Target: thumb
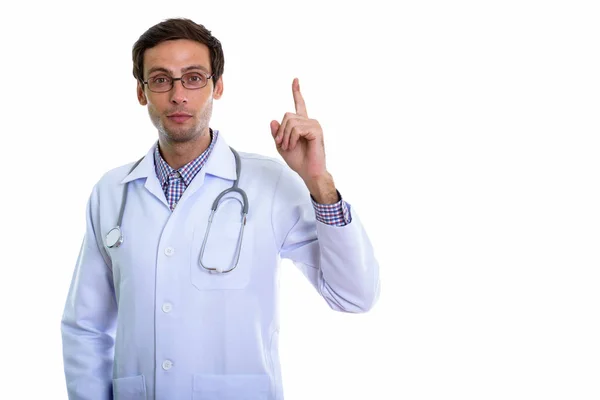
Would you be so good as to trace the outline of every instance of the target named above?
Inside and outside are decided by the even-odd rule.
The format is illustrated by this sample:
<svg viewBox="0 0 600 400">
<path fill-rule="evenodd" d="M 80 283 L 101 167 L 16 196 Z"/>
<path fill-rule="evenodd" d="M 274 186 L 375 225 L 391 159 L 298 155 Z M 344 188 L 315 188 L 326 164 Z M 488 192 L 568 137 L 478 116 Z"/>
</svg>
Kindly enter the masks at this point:
<svg viewBox="0 0 600 400">
<path fill-rule="evenodd" d="M 271 132 L 271 133 L 274 139 L 275 138 L 277 133 L 280 126 L 279 122 L 275 120 L 272 120 L 270 124 Z"/>
</svg>

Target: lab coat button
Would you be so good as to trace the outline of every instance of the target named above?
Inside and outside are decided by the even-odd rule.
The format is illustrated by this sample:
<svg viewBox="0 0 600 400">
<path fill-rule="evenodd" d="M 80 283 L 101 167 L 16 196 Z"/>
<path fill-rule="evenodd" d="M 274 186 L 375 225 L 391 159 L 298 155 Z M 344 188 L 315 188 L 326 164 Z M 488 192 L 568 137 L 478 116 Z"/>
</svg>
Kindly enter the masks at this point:
<svg viewBox="0 0 600 400">
<path fill-rule="evenodd" d="M 173 364 L 170 360 L 166 360 L 162 363 L 162 367 L 164 370 L 168 370 L 172 368 Z"/>
<path fill-rule="evenodd" d="M 172 309 L 172 304 L 168 303 L 164 303 L 162 307 L 162 309 L 165 313 L 169 313 Z"/>
<path fill-rule="evenodd" d="M 170 247 L 167 247 L 165 250 L 165 254 L 168 256 L 170 256 L 174 254 L 174 248 Z"/>
</svg>

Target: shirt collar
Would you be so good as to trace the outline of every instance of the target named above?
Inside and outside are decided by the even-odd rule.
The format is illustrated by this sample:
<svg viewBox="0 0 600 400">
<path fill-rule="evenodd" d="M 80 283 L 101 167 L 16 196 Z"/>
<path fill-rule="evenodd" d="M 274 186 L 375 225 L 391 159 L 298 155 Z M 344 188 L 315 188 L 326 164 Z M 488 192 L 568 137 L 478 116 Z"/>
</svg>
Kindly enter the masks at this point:
<svg viewBox="0 0 600 400">
<path fill-rule="evenodd" d="M 218 130 L 211 130 L 211 142 L 208 148 L 198 157 L 177 170 L 174 170 L 163 158 L 160 153 L 158 144 L 155 146 L 154 159 L 156 173 L 160 183 L 163 188 L 169 183 L 169 178 L 173 176 L 175 171 L 179 174 L 183 180 L 186 186 L 189 186 L 196 175 L 202 169 L 213 149 L 217 140 L 218 134 Z"/>
<path fill-rule="evenodd" d="M 221 134 L 217 130 L 213 130 L 213 138 L 211 145 L 214 143 L 214 147 L 211 151 L 211 155 L 207 158 L 206 163 L 202 168 L 200 174 L 204 173 L 210 175 L 233 181 L 236 179 L 236 170 L 235 159 L 228 145 Z M 155 141 L 151 147 L 135 169 L 129 171 L 121 182 L 123 184 L 139 179 L 144 178 L 151 179 L 155 177 L 157 185 L 160 188 L 158 176 L 155 163 L 155 155 L 157 144 Z M 129 166 L 133 165 L 134 163 L 129 164 Z"/>
</svg>

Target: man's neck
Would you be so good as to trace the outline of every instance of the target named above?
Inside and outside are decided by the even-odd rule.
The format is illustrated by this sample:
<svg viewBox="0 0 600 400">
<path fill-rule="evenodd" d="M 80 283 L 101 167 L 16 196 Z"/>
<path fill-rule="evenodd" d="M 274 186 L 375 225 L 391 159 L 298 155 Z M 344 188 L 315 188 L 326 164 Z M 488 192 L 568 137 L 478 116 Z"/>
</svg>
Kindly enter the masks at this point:
<svg viewBox="0 0 600 400">
<path fill-rule="evenodd" d="M 171 142 L 159 137 L 159 150 L 161 155 L 168 165 L 177 170 L 200 156 L 209 146 L 211 142 L 211 134 L 208 128 L 205 133 L 193 140 L 185 142 Z"/>
</svg>

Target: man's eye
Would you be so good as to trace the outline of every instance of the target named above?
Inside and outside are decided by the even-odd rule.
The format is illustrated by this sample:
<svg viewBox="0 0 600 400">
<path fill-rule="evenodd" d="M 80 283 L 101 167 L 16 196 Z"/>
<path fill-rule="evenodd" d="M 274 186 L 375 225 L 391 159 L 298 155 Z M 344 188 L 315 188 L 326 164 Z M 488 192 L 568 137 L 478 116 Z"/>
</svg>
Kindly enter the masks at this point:
<svg viewBox="0 0 600 400">
<path fill-rule="evenodd" d="M 164 84 L 169 82 L 169 78 L 161 76 L 160 76 L 152 79 L 153 83 L 158 84 Z"/>
<path fill-rule="evenodd" d="M 192 75 L 187 79 L 191 82 L 200 82 L 202 81 L 202 77 L 199 75 Z"/>
</svg>

